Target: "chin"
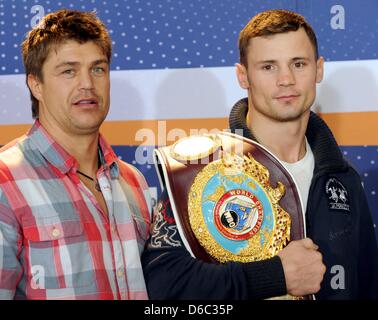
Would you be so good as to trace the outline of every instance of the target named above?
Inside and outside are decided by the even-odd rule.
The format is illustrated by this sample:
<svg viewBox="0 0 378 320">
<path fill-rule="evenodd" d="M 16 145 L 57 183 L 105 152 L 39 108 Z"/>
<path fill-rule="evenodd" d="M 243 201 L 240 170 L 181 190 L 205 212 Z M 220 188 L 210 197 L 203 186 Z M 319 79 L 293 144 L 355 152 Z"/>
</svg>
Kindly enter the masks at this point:
<svg viewBox="0 0 378 320">
<path fill-rule="evenodd" d="M 92 119 L 88 120 L 76 121 L 73 122 L 73 126 L 77 128 L 78 130 L 83 131 L 92 132 L 98 131 L 98 130 L 103 122 L 105 120 L 101 118 L 102 119 L 95 119 L 97 120 Z"/>
<path fill-rule="evenodd" d="M 289 122 L 299 120 L 303 115 L 303 111 L 294 111 L 292 112 L 278 113 L 274 115 L 273 114 L 273 118 L 277 121 L 282 122 Z"/>
</svg>

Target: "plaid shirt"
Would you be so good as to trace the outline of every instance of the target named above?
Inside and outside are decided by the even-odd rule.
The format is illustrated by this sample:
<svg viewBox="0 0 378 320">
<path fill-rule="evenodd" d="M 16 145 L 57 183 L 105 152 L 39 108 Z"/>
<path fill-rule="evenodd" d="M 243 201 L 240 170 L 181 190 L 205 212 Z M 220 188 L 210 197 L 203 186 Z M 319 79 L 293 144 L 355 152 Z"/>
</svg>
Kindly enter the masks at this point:
<svg viewBox="0 0 378 320">
<path fill-rule="evenodd" d="M 50 137 L 37 120 L 28 133 L 0 149 L 0 299 L 147 299 L 147 293 L 140 261 L 140 256 L 149 233 L 150 215 L 150 199 L 147 185 L 142 175 L 133 167 L 119 160 L 109 145 L 100 135 L 100 145 L 105 159 L 98 171 L 97 176 L 110 215 L 104 213 L 93 195 L 79 179 L 76 171 L 78 167 L 78 162 Z"/>
</svg>

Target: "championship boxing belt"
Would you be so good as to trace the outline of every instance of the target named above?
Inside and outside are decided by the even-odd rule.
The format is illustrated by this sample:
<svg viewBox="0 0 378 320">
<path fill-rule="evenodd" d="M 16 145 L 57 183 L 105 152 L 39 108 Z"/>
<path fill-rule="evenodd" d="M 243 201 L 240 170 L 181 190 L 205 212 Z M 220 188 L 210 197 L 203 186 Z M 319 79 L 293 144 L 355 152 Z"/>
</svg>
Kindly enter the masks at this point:
<svg viewBox="0 0 378 320">
<path fill-rule="evenodd" d="M 185 246 L 192 256 L 207 262 L 220 263 L 229 261 L 248 262 L 256 261 L 273 257 L 291 240 L 297 240 L 305 237 L 305 229 L 301 201 L 296 185 L 291 175 L 274 155 L 258 143 L 241 136 L 227 132 L 223 132 L 216 134 L 210 134 L 186 137 L 169 146 L 154 150 L 156 167 L 162 188 L 166 188 L 179 233 Z"/>
</svg>

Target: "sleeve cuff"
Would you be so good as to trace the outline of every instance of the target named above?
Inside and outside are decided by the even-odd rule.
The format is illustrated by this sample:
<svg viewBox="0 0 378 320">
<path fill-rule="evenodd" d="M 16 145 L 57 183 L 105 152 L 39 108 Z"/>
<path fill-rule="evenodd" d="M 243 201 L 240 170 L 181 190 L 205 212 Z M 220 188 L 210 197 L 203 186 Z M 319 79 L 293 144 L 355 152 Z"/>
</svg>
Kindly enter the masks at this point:
<svg viewBox="0 0 378 320">
<path fill-rule="evenodd" d="M 247 280 L 248 296 L 249 299 L 263 299 L 273 297 L 281 296 L 287 293 L 284 271 L 282 266 L 281 259 L 277 256 L 270 259 L 243 264 L 242 268 L 245 274 Z"/>
</svg>

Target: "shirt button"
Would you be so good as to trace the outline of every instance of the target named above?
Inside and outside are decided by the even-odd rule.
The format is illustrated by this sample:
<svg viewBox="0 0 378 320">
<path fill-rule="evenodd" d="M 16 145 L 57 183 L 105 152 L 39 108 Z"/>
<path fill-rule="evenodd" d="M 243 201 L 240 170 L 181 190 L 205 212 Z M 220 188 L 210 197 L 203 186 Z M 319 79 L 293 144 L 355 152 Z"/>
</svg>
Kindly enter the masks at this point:
<svg viewBox="0 0 378 320">
<path fill-rule="evenodd" d="M 52 236 L 56 238 L 57 237 L 60 235 L 60 230 L 56 228 L 55 227 L 52 231 Z"/>
<path fill-rule="evenodd" d="M 120 277 L 121 277 L 125 274 L 124 273 L 123 269 L 119 268 L 117 272 L 117 276 Z"/>
</svg>

